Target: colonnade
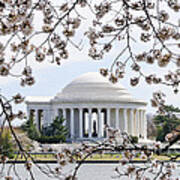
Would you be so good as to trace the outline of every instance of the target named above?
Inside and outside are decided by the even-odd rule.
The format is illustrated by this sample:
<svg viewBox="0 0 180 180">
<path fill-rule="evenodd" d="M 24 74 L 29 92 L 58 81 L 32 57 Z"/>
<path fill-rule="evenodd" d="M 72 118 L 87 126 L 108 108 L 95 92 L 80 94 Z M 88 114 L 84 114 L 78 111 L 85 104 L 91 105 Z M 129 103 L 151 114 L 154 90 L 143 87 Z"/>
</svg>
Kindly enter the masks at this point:
<svg viewBox="0 0 180 180">
<path fill-rule="evenodd" d="M 122 131 L 137 137 L 142 138 L 147 138 L 147 125 L 145 113 L 145 109 L 131 108 L 120 108 L 114 107 L 92 108 L 83 107 L 79 108 L 65 107 L 67 108 L 57 107 L 53 109 L 54 113 L 50 113 L 47 109 L 38 109 L 38 107 L 33 109 L 29 109 L 28 112 L 29 116 L 31 116 L 33 112 L 34 114 L 35 121 L 38 129 L 41 130 L 42 126 L 48 126 L 56 116 L 62 116 L 65 120 L 65 124 L 68 128 L 69 132 L 69 138 L 72 139 L 95 138 L 93 137 L 99 138 L 103 138 L 107 135 L 104 129 L 105 125 L 107 125 L 116 129 L 120 129 Z"/>
<path fill-rule="evenodd" d="M 28 109 L 27 112 L 29 118 L 27 119 L 33 118 L 34 121 L 38 130 L 41 131 L 43 126 L 48 126 L 53 122 L 49 119 L 51 119 L 51 114 L 49 109 L 38 108 L 34 108 L 32 109 Z"/>
</svg>

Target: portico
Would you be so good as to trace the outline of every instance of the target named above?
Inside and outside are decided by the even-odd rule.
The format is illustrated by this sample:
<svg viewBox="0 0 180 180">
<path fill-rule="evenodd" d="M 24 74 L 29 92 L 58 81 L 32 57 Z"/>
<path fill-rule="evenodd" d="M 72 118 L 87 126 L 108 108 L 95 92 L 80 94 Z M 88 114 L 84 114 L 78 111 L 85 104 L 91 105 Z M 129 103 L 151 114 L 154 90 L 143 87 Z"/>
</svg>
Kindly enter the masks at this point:
<svg viewBox="0 0 180 180">
<path fill-rule="evenodd" d="M 108 126 L 119 130 L 140 138 L 146 138 L 147 134 L 147 126 L 146 122 L 145 109 L 146 103 L 142 101 L 134 99 L 127 91 L 123 86 L 111 84 L 108 80 L 97 73 L 88 73 L 81 76 L 73 81 L 69 84 L 59 93 L 54 97 L 31 97 L 26 100 L 27 105 L 28 117 L 33 116 L 35 120 L 38 129 L 41 130 L 42 126 L 48 126 L 57 116 L 65 118 L 65 124 L 69 131 L 68 139 L 90 139 L 95 138 L 99 139 L 104 138 L 108 135 L 105 130 L 105 126 L 108 125 Z"/>
</svg>

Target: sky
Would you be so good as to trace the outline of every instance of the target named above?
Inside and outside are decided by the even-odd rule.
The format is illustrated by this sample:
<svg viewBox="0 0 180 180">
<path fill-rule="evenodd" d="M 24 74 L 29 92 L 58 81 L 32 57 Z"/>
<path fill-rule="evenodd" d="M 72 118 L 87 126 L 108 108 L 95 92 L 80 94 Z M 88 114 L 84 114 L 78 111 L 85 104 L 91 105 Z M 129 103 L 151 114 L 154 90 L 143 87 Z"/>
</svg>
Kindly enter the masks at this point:
<svg viewBox="0 0 180 180">
<path fill-rule="evenodd" d="M 111 64 L 113 60 L 109 57 L 104 59 L 100 61 L 95 61 L 89 58 L 86 54 L 82 52 L 76 51 L 73 56 L 70 56 L 70 58 L 64 62 L 63 62 L 61 66 L 53 65 L 47 62 L 41 64 L 37 63 L 34 63 L 34 74 L 36 82 L 35 85 L 28 87 L 29 86 L 23 87 L 20 86 L 20 79 L 12 78 L 0 78 L 0 82 L 1 92 L 7 96 L 10 97 L 18 92 L 19 92 L 24 96 L 55 96 L 63 88 L 74 79 L 83 74 L 89 72 L 99 72 L 99 69 L 103 67 L 108 68 Z M 175 106 L 180 107 L 179 94 L 175 95 L 170 87 L 162 86 L 147 85 L 143 80 L 139 85 L 134 87 L 130 86 L 129 79 L 130 71 L 128 71 L 125 76 L 125 78 L 118 82 L 124 86 L 135 98 L 143 100 L 148 103 L 147 108 L 147 113 L 155 113 L 156 109 L 151 107 L 150 99 L 152 98 L 152 94 L 154 91 L 161 90 L 166 93 L 167 97 L 167 104 L 172 104 Z M 23 104 L 19 106 L 14 106 L 15 110 L 20 109 L 26 111 L 26 106 Z M 145 66 L 145 70 L 150 72 L 155 69 L 152 66 L 146 67 Z M 17 125 L 22 122 L 16 120 L 13 124 Z M 161 73 L 160 70 L 157 70 L 157 73 Z"/>
<path fill-rule="evenodd" d="M 106 58 L 100 61 L 95 61 L 90 59 L 87 55 L 77 51 L 77 52 L 62 64 L 61 66 L 53 65 L 47 62 L 41 64 L 35 63 L 36 68 L 34 68 L 34 75 L 36 79 L 35 85 L 28 87 L 29 86 L 23 87 L 20 86 L 20 80 L 15 78 L 2 78 L 1 76 L 0 82 L 1 88 L 1 92 L 7 96 L 15 95 L 18 91 L 24 96 L 53 96 L 74 79 L 79 76 L 85 73 L 90 72 L 98 72 L 100 68 L 104 67 L 106 68 L 110 66 L 113 61 L 108 59 L 110 58 Z M 165 86 L 160 86 L 147 85 L 143 80 L 139 85 L 135 87 L 130 86 L 129 81 L 129 75 L 132 72 L 127 72 L 124 79 L 117 83 L 121 83 L 135 98 L 144 100 L 148 102 L 147 108 L 147 112 L 155 112 L 156 109 L 152 108 L 150 104 L 150 100 L 154 91 L 159 90 L 163 90 L 167 95 L 167 103 L 172 104 L 176 106 L 180 106 L 179 95 L 175 95 L 172 91 L 172 89 Z M 153 66 L 151 66 L 146 70 L 152 71 Z M 22 107 L 25 109 L 25 106 Z"/>
<path fill-rule="evenodd" d="M 115 47 L 112 51 L 100 61 L 95 61 L 91 59 L 88 55 L 87 38 L 84 43 L 84 48 L 80 51 L 74 48 L 70 47 L 70 55 L 68 59 L 63 61 L 61 66 L 51 64 L 46 61 L 42 63 L 35 62 L 33 57 L 29 57 L 33 70 L 33 75 L 35 76 L 36 84 L 30 87 L 20 87 L 20 79 L 13 78 L 9 77 L 0 77 L 0 85 L 1 93 L 9 97 L 19 92 L 24 96 L 55 96 L 63 88 L 74 79 L 79 76 L 85 73 L 90 72 L 99 72 L 100 67 L 106 68 L 110 67 L 112 63 L 114 58 L 119 51 L 119 48 L 115 46 Z M 128 68 L 125 77 L 117 83 L 121 83 L 135 98 L 143 100 L 148 103 L 147 108 L 147 113 L 155 113 L 156 109 L 151 107 L 150 100 L 154 91 L 161 90 L 167 95 L 167 104 L 172 104 L 177 107 L 180 107 L 180 94 L 175 95 L 170 87 L 162 86 L 148 85 L 142 80 L 139 85 L 134 87 L 130 86 L 129 80 L 132 73 L 130 68 Z M 158 68 L 157 65 L 151 65 L 141 64 L 145 72 L 149 74 L 153 72 L 153 73 L 162 74 L 174 68 L 172 65 L 167 68 Z M 89 30 L 86 23 L 81 25 L 84 31 L 80 32 L 76 38 L 76 40 L 80 38 L 83 34 L 85 30 Z M 21 109 L 26 110 L 25 104 L 19 106 L 14 106 L 15 110 Z M 138 50 L 140 49 L 145 50 L 146 46 L 138 44 L 136 48 Z M 90 19 L 88 12 L 83 12 L 83 16 L 86 16 L 87 19 Z M 39 42 L 42 40 L 37 38 L 34 43 Z M 18 71 L 19 67 L 15 70 Z"/>
</svg>

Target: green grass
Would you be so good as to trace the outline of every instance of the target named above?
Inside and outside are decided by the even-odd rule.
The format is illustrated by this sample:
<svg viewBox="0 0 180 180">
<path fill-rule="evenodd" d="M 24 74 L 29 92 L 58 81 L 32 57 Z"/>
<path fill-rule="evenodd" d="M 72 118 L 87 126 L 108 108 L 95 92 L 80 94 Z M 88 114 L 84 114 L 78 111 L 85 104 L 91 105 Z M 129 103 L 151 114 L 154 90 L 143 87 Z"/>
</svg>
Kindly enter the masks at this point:
<svg viewBox="0 0 180 180">
<path fill-rule="evenodd" d="M 56 160 L 55 156 L 52 154 L 46 154 L 48 155 L 42 154 L 36 154 L 38 155 L 32 154 L 31 157 L 35 160 L 47 160 L 51 161 L 52 160 Z M 12 160 L 15 160 L 20 161 L 25 160 L 25 157 L 20 155 L 18 155 L 16 154 Z M 28 158 L 29 161 L 31 158 Z"/>
<path fill-rule="evenodd" d="M 91 161 L 99 161 L 103 160 L 116 161 L 122 160 L 122 155 L 120 154 L 93 154 L 93 155 L 87 158 L 86 160 Z M 44 161 L 42 160 L 48 161 L 52 161 L 56 160 L 55 155 L 51 154 L 46 154 L 48 155 L 42 154 L 38 154 L 36 155 L 32 154 L 31 157 L 35 160 L 39 160 Z M 154 155 L 153 154 L 152 159 L 163 160 L 169 160 L 170 158 L 170 157 L 163 155 Z M 20 161 L 25 160 L 25 158 L 20 156 L 20 155 L 15 154 L 13 159 L 10 160 L 15 160 Z M 145 160 L 147 159 L 143 159 L 139 157 L 135 158 L 132 160 L 137 160 L 142 161 L 140 160 Z M 180 158 L 179 158 L 176 160 L 180 160 Z M 30 158 L 27 159 L 30 160 Z M 81 160 L 79 159 L 78 159 L 76 160 Z"/>
<path fill-rule="evenodd" d="M 99 154 L 95 154 L 93 155 L 86 160 L 121 160 L 122 159 L 122 155 L 120 154 L 105 154 L 101 155 Z"/>
<path fill-rule="evenodd" d="M 94 160 L 92 161 L 97 160 L 97 161 L 100 160 L 112 160 L 110 161 L 117 160 L 122 160 L 122 155 L 120 154 L 112 154 L 114 155 L 109 154 L 99 155 L 100 154 L 96 154 L 92 156 L 87 159 L 88 160 Z M 162 160 L 169 160 L 170 158 L 170 157 L 163 155 L 153 155 L 151 159 Z M 137 160 L 142 161 L 140 160 L 145 160 L 147 159 L 143 159 L 139 157 L 137 157 L 132 160 Z M 179 160 L 180 160 L 180 158 L 176 159 Z"/>
</svg>

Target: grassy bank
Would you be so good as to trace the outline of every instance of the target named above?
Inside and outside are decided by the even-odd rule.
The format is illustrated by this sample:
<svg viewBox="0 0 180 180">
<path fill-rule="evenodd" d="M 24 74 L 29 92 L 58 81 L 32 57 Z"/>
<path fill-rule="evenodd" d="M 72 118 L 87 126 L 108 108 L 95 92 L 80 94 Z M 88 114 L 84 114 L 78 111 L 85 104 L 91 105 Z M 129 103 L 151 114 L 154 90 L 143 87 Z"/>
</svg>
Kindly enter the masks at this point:
<svg viewBox="0 0 180 180">
<path fill-rule="evenodd" d="M 87 158 L 88 161 L 121 161 L 122 159 L 122 155 L 120 154 L 96 154 L 92 155 L 93 156 Z M 56 159 L 55 154 L 51 153 L 47 154 L 43 154 L 44 153 L 40 154 L 31 154 L 31 157 L 36 161 L 56 161 Z M 158 156 L 159 155 L 154 155 L 153 154 L 152 159 L 156 159 L 160 161 L 167 161 L 171 158 L 169 157 L 164 155 Z M 25 158 L 23 156 L 15 154 L 13 159 L 9 159 L 12 161 L 25 161 Z M 140 158 L 142 157 L 138 157 L 133 159 L 135 161 L 144 161 L 147 159 Z M 177 161 L 180 161 L 180 158 L 178 158 Z M 31 158 L 28 158 L 28 160 L 31 160 Z M 78 159 L 76 160 L 80 160 L 82 159 Z"/>
</svg>

